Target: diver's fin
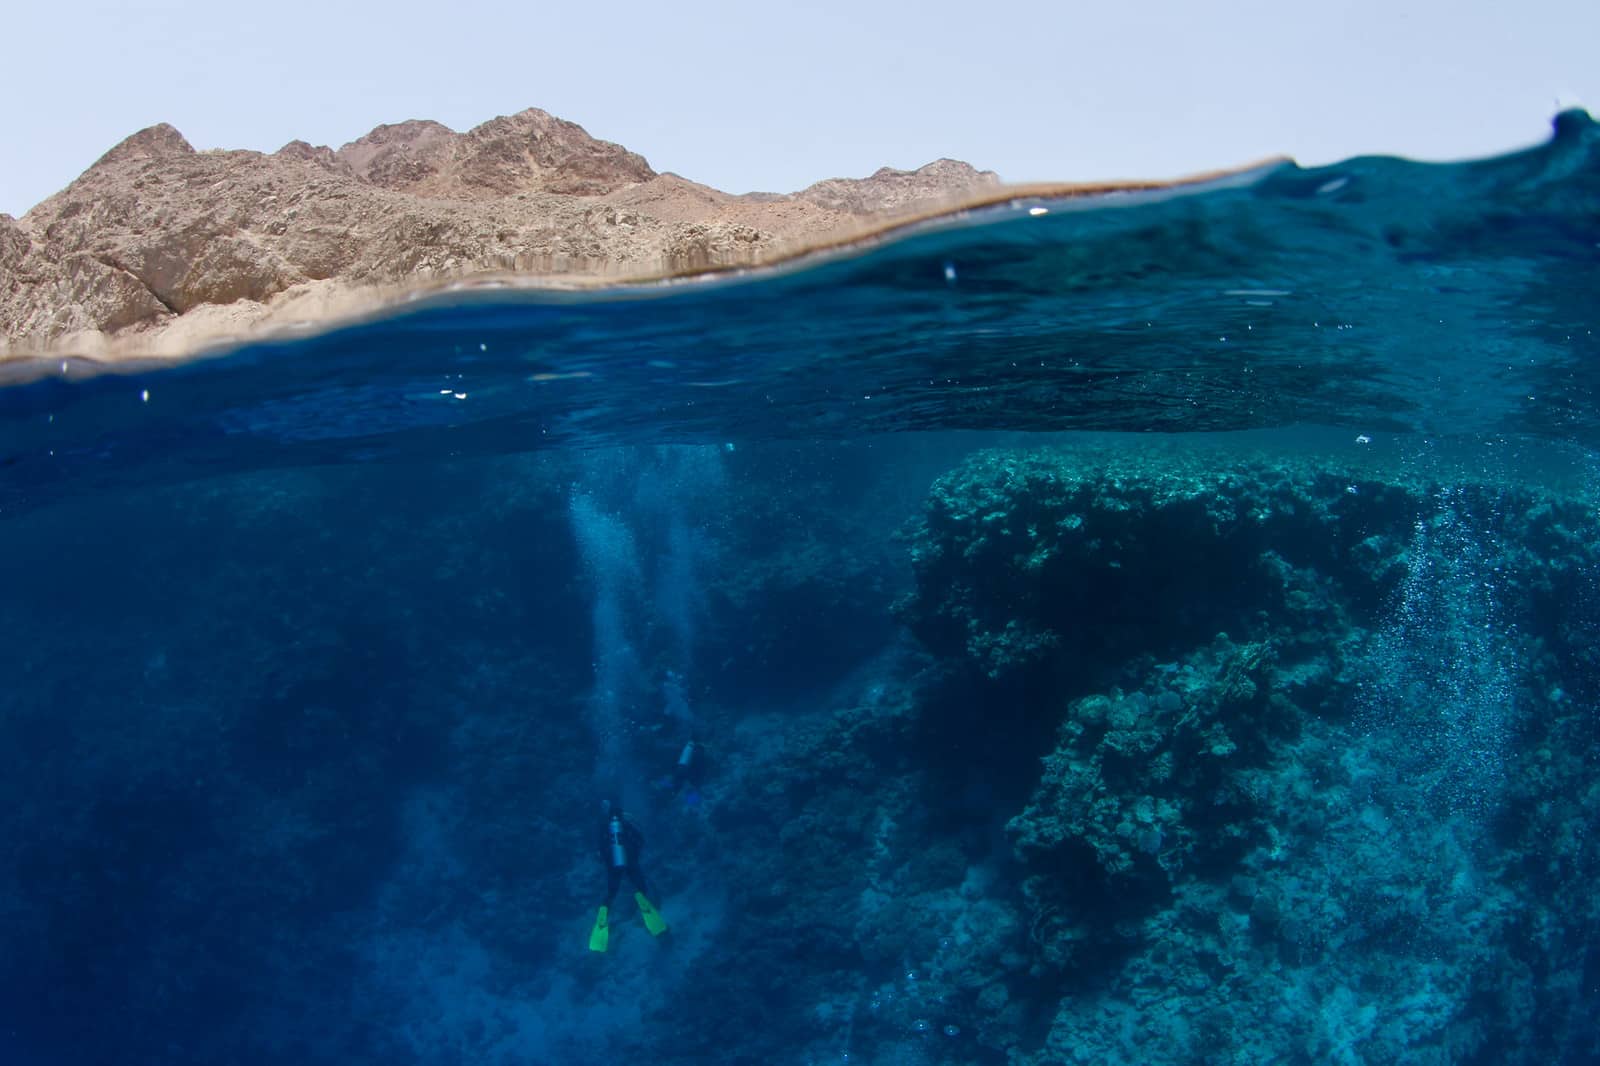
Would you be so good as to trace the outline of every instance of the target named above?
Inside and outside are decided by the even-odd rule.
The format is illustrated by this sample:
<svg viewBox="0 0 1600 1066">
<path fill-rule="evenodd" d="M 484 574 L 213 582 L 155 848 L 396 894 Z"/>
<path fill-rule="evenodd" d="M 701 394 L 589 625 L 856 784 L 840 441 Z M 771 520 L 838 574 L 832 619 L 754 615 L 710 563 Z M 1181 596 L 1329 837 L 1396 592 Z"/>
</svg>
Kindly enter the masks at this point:
<svg viewBox="0 0 1600 1066">
<path fill-rule="evenodd" d="M 641 892 L 635 892 L 634 897 L 647 930 L 654 936 L 659 936 L 668 930 L 668 925 L 648 898 Z"/>
<path fill-rule="evenodd" d="M 601 906 L 598 910 L 595 922 L 589 938 L 589 950 L 596 952 L 607 952 L 609 937 L 608 910 L 607 906 Z"/>
</svg>

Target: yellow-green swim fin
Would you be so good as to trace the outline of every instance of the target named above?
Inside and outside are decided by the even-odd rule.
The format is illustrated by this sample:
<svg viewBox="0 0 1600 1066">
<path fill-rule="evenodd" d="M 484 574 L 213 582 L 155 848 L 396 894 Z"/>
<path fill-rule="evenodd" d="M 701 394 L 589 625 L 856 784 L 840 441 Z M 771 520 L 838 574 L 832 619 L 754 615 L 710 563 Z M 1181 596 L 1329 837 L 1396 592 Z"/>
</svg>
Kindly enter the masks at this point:
<svg viewBox="0 0 1600 1066">
<path fill-rule="evenodd" d="M 634 897 L 647 930 L 654 936 L 659 936 L 668 930 L 668 925 L 654 906 L 642 892 L 635 892 Z"/>
<path fill-rule="evenodd" d="M 600 906 L 598 911 L 594 925 L 589 938 L 589 950 L 604 953 L 608 947 L 609 935 L 608 910 L 607 906 Z"/>
</svg>

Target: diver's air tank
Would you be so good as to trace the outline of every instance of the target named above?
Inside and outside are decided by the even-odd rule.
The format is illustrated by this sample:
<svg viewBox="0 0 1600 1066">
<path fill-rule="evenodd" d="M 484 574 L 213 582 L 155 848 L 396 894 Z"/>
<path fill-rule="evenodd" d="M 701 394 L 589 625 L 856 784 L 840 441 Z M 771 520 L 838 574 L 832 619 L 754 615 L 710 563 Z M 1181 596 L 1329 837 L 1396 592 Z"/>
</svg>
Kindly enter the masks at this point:
<svg viewBox="0 0 1600 1066">
<path fill-rule="evenodd" d="M 685 744 L 681 751 L 680 755 L 677 762 L 677 766 L 680 771 L 685 771 L 689 769 L 696 753 L 696 745 L 693 740 L 689 740 Z"/>
<path fill-rule="evenodd" d="M 613 866 L 619 868 L 628 866 L 627 854 L 623 839 L 623 825 L 620 817 L 613 816 L 609 823 L 609 834 L 611 861 Z"/>
</svg>

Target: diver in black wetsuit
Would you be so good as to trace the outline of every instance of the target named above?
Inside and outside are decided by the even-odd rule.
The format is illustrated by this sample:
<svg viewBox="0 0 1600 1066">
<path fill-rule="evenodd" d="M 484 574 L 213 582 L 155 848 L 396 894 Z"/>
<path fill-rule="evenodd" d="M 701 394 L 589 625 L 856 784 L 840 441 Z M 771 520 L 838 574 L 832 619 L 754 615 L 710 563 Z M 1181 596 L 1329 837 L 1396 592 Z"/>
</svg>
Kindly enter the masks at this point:
<svg viewBox="0 0 1600 1066">
<path fill-rule="evenodd" d="M 659 936 L 669 928 L 647 896 L 647 887 L 638 863 L 643 848 L 643 837 L 638 828 L 627 818 L 619 802 L 611 806 L 606 819 L 601 841 L 601 857 L 606 866 L 608 879 L 605 901 L 599 908 L 589 943 L 590 951 L 606 952 L 609 942 L 609 909 L 625 874 L 635 888 L 634 897 L 646 927 L 653 936 Z"/>
<path fill-rule="evenodd" d="M 625 874 L 639 892 L 648 893 L 643 875 L 638 864 L 643 845 L 643 835 L 618 804 L 613 806 L 606 822 L 600 845 L 600 853 L 608 871 L 608 883 L 604 906 L 610 906 Z"/>
</svg>

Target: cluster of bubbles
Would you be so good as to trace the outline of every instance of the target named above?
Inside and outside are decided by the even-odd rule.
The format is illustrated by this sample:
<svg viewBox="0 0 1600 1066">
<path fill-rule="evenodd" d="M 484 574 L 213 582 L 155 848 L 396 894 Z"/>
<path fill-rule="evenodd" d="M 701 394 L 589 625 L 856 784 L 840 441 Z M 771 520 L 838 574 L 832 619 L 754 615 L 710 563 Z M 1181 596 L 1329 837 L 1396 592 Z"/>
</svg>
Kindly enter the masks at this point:
<svg viewBox="0 0 1600 1066">
<path fill-rule="evenodd" d="M 1367 723 L 1404 735 L 1408 765 L 1395 768 L 1401 778 L 1422 786 L 1428 795 L 1456 814 L 1483 816 L 1493 806 L 1504 782 L 1507 749 L 1511 743 L 1515 693 L 1511 626 L 1503 624 L 1498 598 L 1502 575 L 1496 563 L 1493 538 L 1465 512 L 1465 503 L 1449 489 L 1440 492 L 1438 511 L 1429 519 L 1416 521 L 1408 552 L 1408 568 L 1393 611 L 1374 642 L 1362 713 Z"/>
<path fill-rule="evenodd" d="M 926 1033 L 934 1029 L 933 1024 L 924 1018 L 918 1018 L 913 1021 L 911 1028 L 915 1033 Z M 946 1037 L 958 1037 L 961 1031 L 957 1025 L 951 1023 L 943 1026 L 942 1031 Z"/>
<path fill-rule="evenodd" d="M 725 484 L 723 451 L 712 446 L 660 446 L 646 452 L 588 454 L 581 477 L 570 487 L 569 518 L 593 600 L 594 683 L 589 716 L 599 744 L 601 777 L 615 784 L 633 778 L 627 735 L 635 723 L 630 714 L 638 707 L 654 700 L 638 650 L 652 614 L 670 637 L 677 670 L 669 670 L 660 688 L 660 705 L 680 738 L 693 735 L 694 719 L 686 676 L 694 661 L 697 621 L 706 608 L 699 575 L 714 562 L 712 542 L 702 528 L 705 518 L 720 511 Z"/>
<path fill-rule="evenodd" d="M 621 716 L 627 701 L 627 691 L 639 668 L 629 620 L 635 612 L 640 570 L 633 530 L 618 513 L 605 507 L 592 493 L 574 490 L 569 503 L 569 519 L 593 594 L 592 615 L 595 680 L 591 703 L 591 720 L 607 770 L 616 774 L 625 758 L 621 743 Z"/>
<path fill-rule="evenodd" d="M 916 1012 L 926 1007 L 943 1008 L 948 998 L 936 981 L 924 981 L 925 975 L 912 967 L 903 971 L 903 981 L 885 985 L 872 992 L 867 1004 L 869 1016 L 893 1024 L 905 1025 L 912 1035 L 925 1035 L 938 1033 L 948 1038 L 960 1037 L 962 1028 L 953 1022 L 940 1023 Z M 942 936 L 938 942 L 941 953 L 950 950 L 955 943 L 950 936 Z M 909 1022 L 888 1020 L 889 1014 L 903 1020 L 908 1014 L 912 1015 Z"/>
</svg>

